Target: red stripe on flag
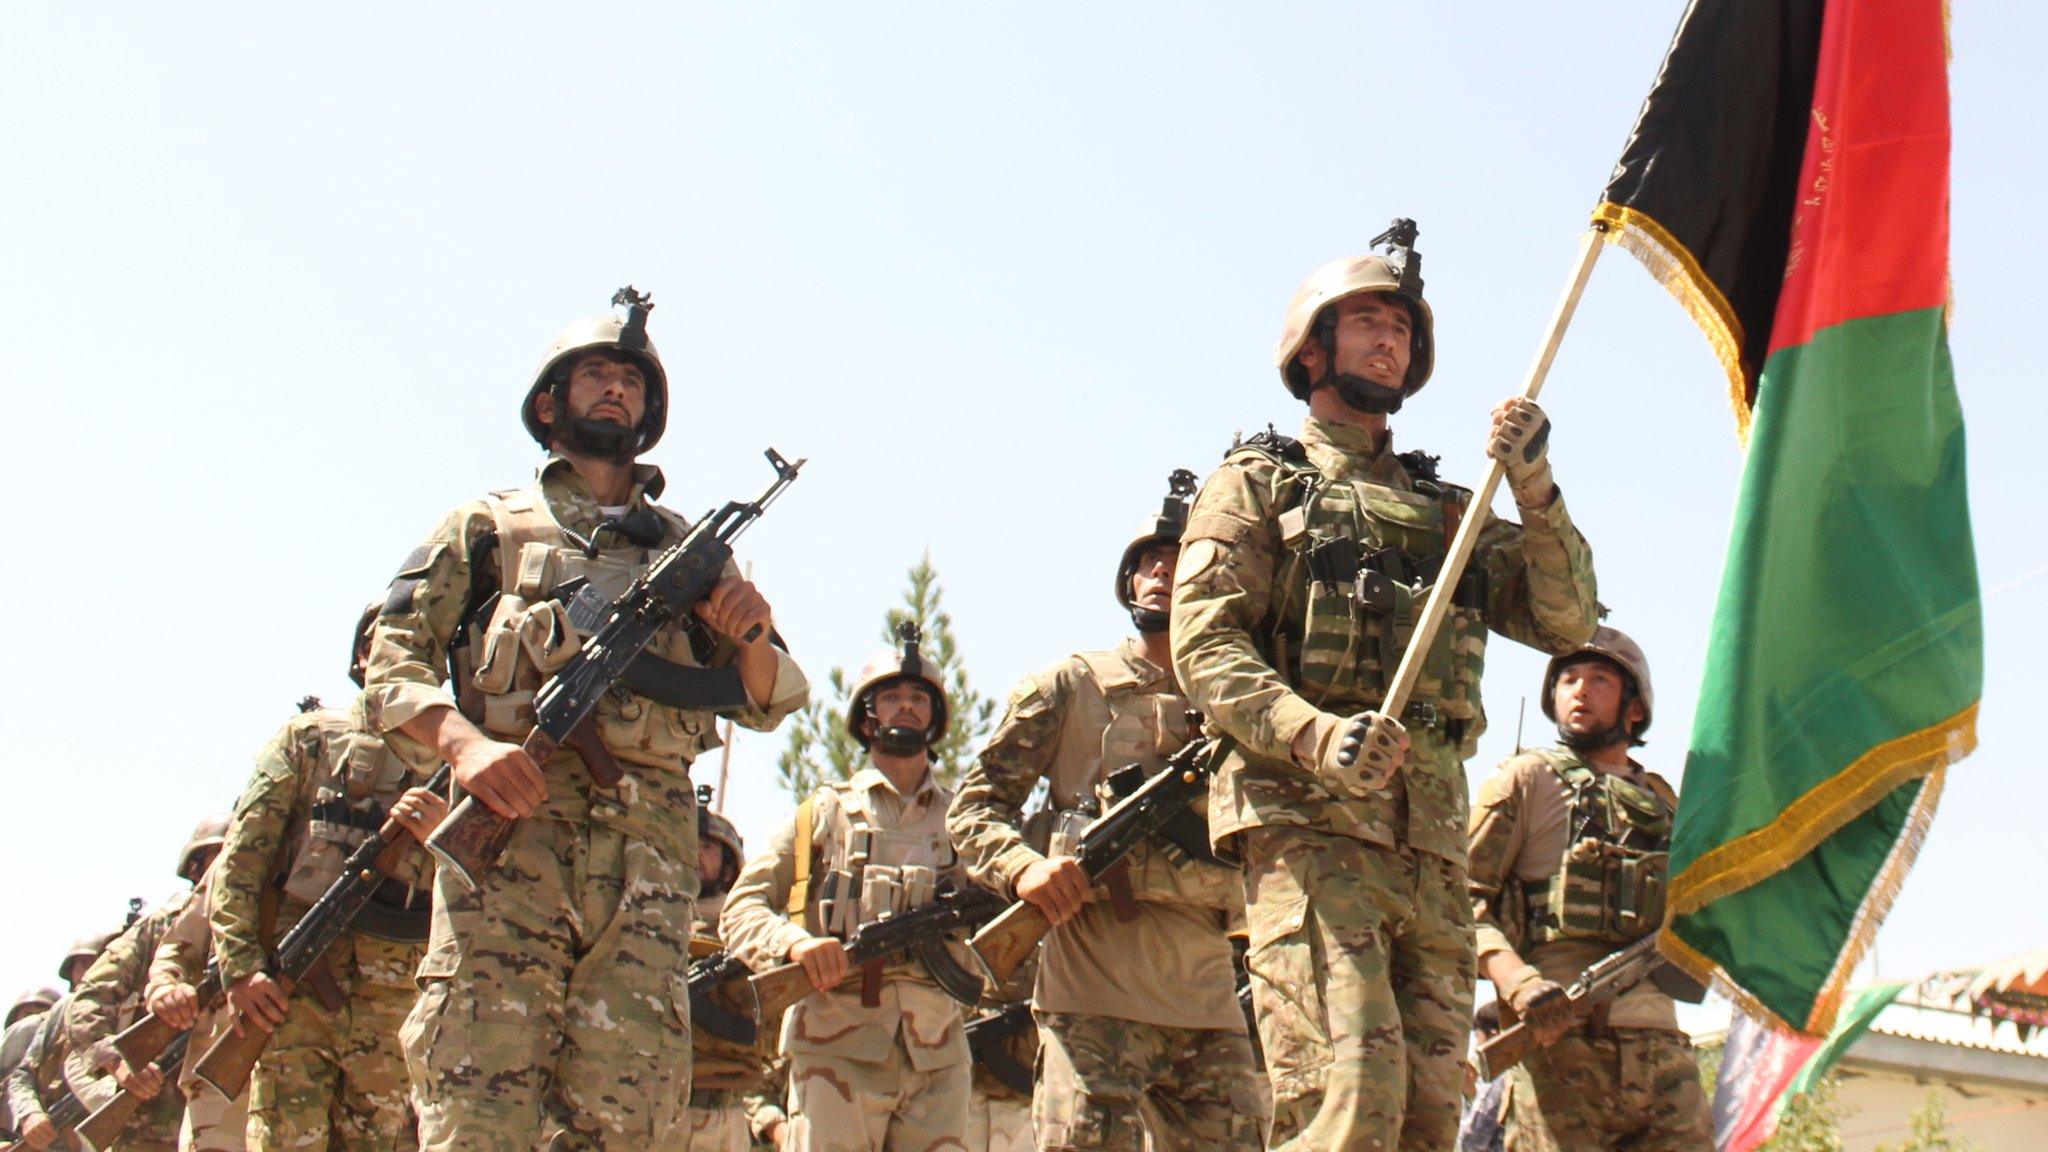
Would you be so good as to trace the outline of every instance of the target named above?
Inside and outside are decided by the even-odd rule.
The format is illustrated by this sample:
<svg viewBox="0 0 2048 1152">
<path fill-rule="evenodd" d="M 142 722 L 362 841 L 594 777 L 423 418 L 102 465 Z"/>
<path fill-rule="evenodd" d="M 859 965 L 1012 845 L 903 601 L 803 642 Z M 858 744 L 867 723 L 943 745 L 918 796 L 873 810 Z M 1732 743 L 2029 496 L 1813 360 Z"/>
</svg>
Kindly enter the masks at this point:
<svg viewBox="0 0 2048 1152">
<path fill-rule="evenodd" d="M 1816 331 L 1847 320 L 1941 306 L 1947 301 L 1949 123 L 1944 0 L 1829 0 L 1824 18 L 1812 111 L 1788 253 L 1786 278 L 1774 321 L 1770 353 L 1808 342 Z"/>
</svg>

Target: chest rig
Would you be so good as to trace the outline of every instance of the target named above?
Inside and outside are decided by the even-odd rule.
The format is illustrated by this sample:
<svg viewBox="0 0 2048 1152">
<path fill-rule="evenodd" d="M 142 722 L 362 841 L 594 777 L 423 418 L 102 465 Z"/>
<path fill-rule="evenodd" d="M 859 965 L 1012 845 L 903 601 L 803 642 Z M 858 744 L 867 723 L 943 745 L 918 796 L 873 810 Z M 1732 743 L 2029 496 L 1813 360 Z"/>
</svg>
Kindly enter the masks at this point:
<svg viewBox="0 0 2048 1152">
<path fill-rule="evenodd" d="M 872 808 L 871 792 L 843 782 L 821 789 L 798 810 L 799 829 L 808 819 L 824 865 L 814 904 L 807 910 L 810 930 L 844 939 L 862 924 L 924 905 L 937 895 L 941 878 L 953 869 L 957 860 L 945 823 L 946 802 L 943 793 L 917 820 L 885 828 Z"/>
<path fill-rule="evenodd" d="M 1277 465 L 1275 507 L 1284 556 L 1264 637 L 1267 659 L 1319 707 L 1339 714 L 1370 709 L 1381 701 L 1407 647 L 1471 497 L 1470 491 L 1436 481 L 1433 458 L 1415 452 L 1398 457 L 1413 479 L 1415 492 L 1360 479 L 1332 479 L 1318 470 L 1299 441 L 1269 431 L 1252 437 L 1230 454 L 1253 453 Z M 1410 726 L 1435 727 L 1469 756 L 1485 726 L 1480 686 L 1486 640 L 1487 570 L 1468 564 L 1452 601 L 1452 609 L 1429 649 L 1412 700 L 1401 719 Z"/>
<path fill-rule="evenodd" d="M 420 782 L 381 738 L 362 729 L 345 713 L 325 709 L 310 716 L 320 729 L 319 751 L 306 784 L 311 796 L 310 819 L 284 870 L 281 886 L 287 898 L 307 907 L 316 902 L 341 875 L 344 862 L 353 851 L 377 832 L 404 789 Z M 355 930 L 395 942 L 418 943 L 427 938 L 431 912 L 428 861 L 425 851 L 409 851 L 354 922 Z"/>
<path fill-rule="evenodd" d="M 1615 944 L 1630 943 L 1662 927 L 1673 809 L 1664 797 L 1647 785 L 1615 774 L 1596 771 L 1566 753 L 1547 751 L 1537 753 L 1565 785 L 1569 795 L 1566 846 L 1558 871 L 1547 881 L 1527 886 L 1528 941 L 1538 944 L 1561 939 L 1590 939 Z"/>
<path fill-rule="evenodd" d="M 519 741 L 532 729 L 534 695 L 547 678 L 573 658 L 585 639 L 562 600 L 562 589 L 587 581 L 586 598 L 617 599 L 645 569 L 652 555 L 647 548 L 632 545 L 600 549 L 593 557 L 556 519 L 538 487 L 494 492 L 486 498 L 497 539 L 498 591 L 476 614 L 465 643 L 456 650 L 453 671 L 462 712 L 494 735 Z M 598 704 L 595 723 L 606 747 L 622 763 L 679 772 L 717 740 L 710 712 L 666 704 L 622 687 L 609 692 Z M 689 613 L 681 613 L 658 633 L 645 652 L 685 668 L 702 668 L 712 656 L 712 643 Z M 654 508 L 664 528 L 663 546 L 672 543 L 688 531 L 685 523 L 664 509 Z"/>
</svg>

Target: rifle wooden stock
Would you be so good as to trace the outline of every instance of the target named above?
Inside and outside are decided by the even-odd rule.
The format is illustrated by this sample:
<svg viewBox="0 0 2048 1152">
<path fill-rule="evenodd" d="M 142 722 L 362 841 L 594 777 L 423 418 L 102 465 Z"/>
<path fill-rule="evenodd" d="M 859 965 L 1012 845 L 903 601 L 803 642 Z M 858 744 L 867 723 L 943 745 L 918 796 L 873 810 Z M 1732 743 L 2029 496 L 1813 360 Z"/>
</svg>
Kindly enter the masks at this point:
<svg viewBox="0 0 2048 1152">
<path fill-rule="evenodd" d="M 769 1026 L 792 1006 L 807 996 L 814 990 L 807 972 L 800 963 L 788 963 L 748 977 L 748 984 L 755 998 L 756 1020 L 761 1026 Z M 859 975 L 859 968 L 849 966 L 848 978 Z"/>
<path fill-rule="evenodd" d="M 245 1021 L 240 1031 L 230 1028 L 208 1049 L 194 1069 L 195 1077 L 214 1087 L 226 1100 L 238 1099 L 247 1087 L 254 1065 L 266 1049 L 273 1034 Z M 280 980 L 288 999 L 293 986 Z"/>
<path fill-rule="evenodd" d="M 1479 1076 L 1485 1080 L 1494 1079 L 1518 1064 L 1539 1047 L 1535 1033 L 1521 1020 L 1503 1029 L 1493 1037 L 1479 1045 L 1477 1055 Z"/>
<path fill-rule="evenodd" d="M 465 796 L 427 841 L 426 846 L 442 864 L 451 868 L 471 889 L 477 887 L 484 876 L 497 868 L 516 828 L 517 820 L 498 814 L 472 796 Z M 624 772 L 597 734 L 594 713 L 584 718 L 565 741 L 558 743 L 536 727 L 520 745 L 536 766 L 545 765 L 563 745 L 577 752 L 593 782 L 604 788 L 616 787 Z"/>
<path fill-rule="evenodd" d="M 969 941 L 970 948 L 982 967 L 989 987 L 998 988 L 1007 983 L 1053 926 L 1046 914 L 1034 904 L 1019 900 L 974 934 Z"/>
<path fill-rule="evenodd" d="M 124 1088 L 96 1110 L 72 1132 L 92 1152 L 108 1148 L 124 1131 L 144 1101 Z M 167 1080 L 162 1091 L 175 1091 Z"/>
<path fill-rule="evenodd" d="M 171 1026 L 152 1013 L 148 1013 L 113 1038 L 113 1046 L 132 1069 L 154 1061 L 185 1030 Z M 224 992 L 217 968 L 210 963 L 196 990 L 198 1010 L 202 1014 L 216 1006 Z"/>
</svg>

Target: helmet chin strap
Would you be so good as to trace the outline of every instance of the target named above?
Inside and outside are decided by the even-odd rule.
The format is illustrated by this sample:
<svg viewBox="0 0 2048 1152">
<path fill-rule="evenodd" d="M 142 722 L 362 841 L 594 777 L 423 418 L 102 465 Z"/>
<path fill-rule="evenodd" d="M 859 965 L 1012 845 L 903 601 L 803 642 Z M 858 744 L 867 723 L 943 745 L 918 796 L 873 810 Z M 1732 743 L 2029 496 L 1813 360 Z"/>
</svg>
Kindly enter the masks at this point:
<svg viewBox="0 0 2048 1152">
<path fill-rule="evenodd" d="M 1360 376 L 1326 371 L 1323 378 L 1316 386 L 1333 386 L 1342 401 L 1354 409 L 1371 414 L 1389 415 L 1399 411 L 1405 399 L 1403 391 L 1398 388 L 1390 388 Z"/>
<path fill-rule="evenodd" d="M 1168 631 L 1170 623 L 1170 613 L 1162 611 L 1132 606 L 1129 611 L 1135 627 L 1141 634 L 1157 634 Z"/>
<path fill-rule="evenodd" d="M 871 742 L 873 748 L 893 756 L 911 756 L 928 750 L 930 746 L 929 731 L 901 726 L 878 726 Z"/>
<path fill-rule="evenodd" d="M 1604 729 L 1589 733 L 1577 733 L 1560 722 L 1558 728 L 1560 743 L 1570 750 L 1583 754 L 1600 751 L 1618 745 L 1628 745 L 1632 739 L 1628 718 L 1629 706 L 1636 698 L 1635 692 L 1625 690 L 1621 697 L 1616 722 Z"/>
</svg>

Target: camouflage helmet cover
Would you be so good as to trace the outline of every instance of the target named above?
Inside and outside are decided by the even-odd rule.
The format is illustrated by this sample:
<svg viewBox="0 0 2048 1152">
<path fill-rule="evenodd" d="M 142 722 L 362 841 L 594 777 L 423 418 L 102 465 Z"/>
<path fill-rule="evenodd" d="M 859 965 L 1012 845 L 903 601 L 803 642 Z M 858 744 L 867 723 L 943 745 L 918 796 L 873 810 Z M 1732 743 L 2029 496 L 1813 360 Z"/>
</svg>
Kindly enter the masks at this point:
<svg viewBox="0 0 2048 1152">
<path fill-rule="evenodd" d="M 1375 245 L 1394 236 L 1403 223 L 1411 229 L 1391 246 L 1389 252 L 1339 259 L 1319 267 L 1298 287 L 1288 307 L 1281 337 L 1275 349 L 1275 364 L 1290 395 L 1305 401 L 1312 388 L 1295 360 L 1325 307 L 1360 293 L 1393 293 L 1408 305 L 1413 323 L 1409 365 L 1401 387 L 1404 399 L 1422 390 L 1433 370 L 1434 351 L 1433 312 L 1423 296 L 1418 257 L 1408 246 L 1413 242 L 1412 221 L 1396 221 L 1396 227 L 1374 241 Z"/>
<path fill-rule="evenodd" d="M 609 314 L 578 321 L 560 332 L 547 349 L 523 402 L 520 416 L 526 429 L 544 448 L 548 443 L 548 428 L 538 418 L 535 401 L 539 395 L 553 386 L 556 369 L 565 367 L 580 353 L 604 349 L 628 356 L 640 367 L 646 379 L 646 402 L 637 452 L 645 452 L 659 441 L 665 429 L 668 400 L 668 382 L 659 354 L 646 333 L 646 318 L 653 305 L 650 298 L 627 286 L 613 296 L 613 305 L 627 304 L 627 315 Z"/>
<path fill-rule="evenodd" d="M 6 1013 L 5 1026 L 11 1026 L 20 1019 L 49 1010 L 63 994 L 56 989 L 46 986 L 29 989 L 17 996 Z"/>
<path fill-rule="evenodd" d="M 866 718 L 871 696 L 886 684 L 902 679 L 918 680 L 929 689 L 933 698 L 933 714 L 929 732 L 933 743 L 946 731 L 949 720 L 949 701 L 936 664 L 923 655 L 918 645 L 922 635 L 915 622 L 905 622 L 896 629 L 902 647 L 878 651 L 861 669 L 850 694 L 845 720 L 848 731 L 864 750 L 870 746 L 870 738 L 863 730 L 862 721 Z"/>
<path fill-rule="evenodd" d="M 219 847 L 223 842 L 231 819 L 229 812 L 207 816 L 196 825 L 181 852 L 177 869 L 178 876 L 192 883 L 197 883 L 200 871 L 197 858 L 205 849 Z"/>
<path fill-rule="evenodd" d="M 110 931 L 82 936 L 74 939 L 58 966 L 57 972 L 60 978 L 68 980 L 67 971 L 75 961 L 82 959 L 89 962 L 96 959 L 119 933 Z"/>
<path fill-rule="evenodd" d="M 700 807 L 699 833 L 701 842 L 718 844 L 728 853 L 733 875 L 722 878 L 728 883 L 736 879 L 739 868 L 744 864 L 746 857 L 742 838 L 735 825 L 721 814 L 710 811 L 708 807 Z"/>
<path fill-rule="evenodd" d="M 366 687 L 365 674 L 366 646 L 372 629 L 384 606 L 384 600 L 380 598 L 367 604 L 360 614 L 353 634 L 348 676 L 359 688 Z"/>
<path fill-rule="evenodd" d="M 1115 595 L 1118 604 L 1128 611 L 1132 606 L 1133 588 L 1132 581 L 1143 553 L 1158 543 L 1178 544 L 1185 530 L 1196 481 L 1195 475 L 1187 469 L 1176 469 L 1169 475 L 1169 491 L 1158 513 L 1145 517 L 1134 537 L 1124 550 L 1117 569 Z"/>
<path fill-rule="evenodd" d="M 1540 705 L 1545 716 L 1555 723 L 1554 689 L 1561 671 L 1570 664 L 1590 656 L 1602 658 L 1617 666 L 1630 678 L 1634 690 L 1643 707 L 1645 717 L 1632 734 L 1639 737 L 1650 725 L 1654 712 L 1654 699 L 1650 671 L 1645 654 L 1631 638 L 1619 630 L 1602 625 L 1589 641 L 1552 658 L 1546 669 Z"/>
</svg>

